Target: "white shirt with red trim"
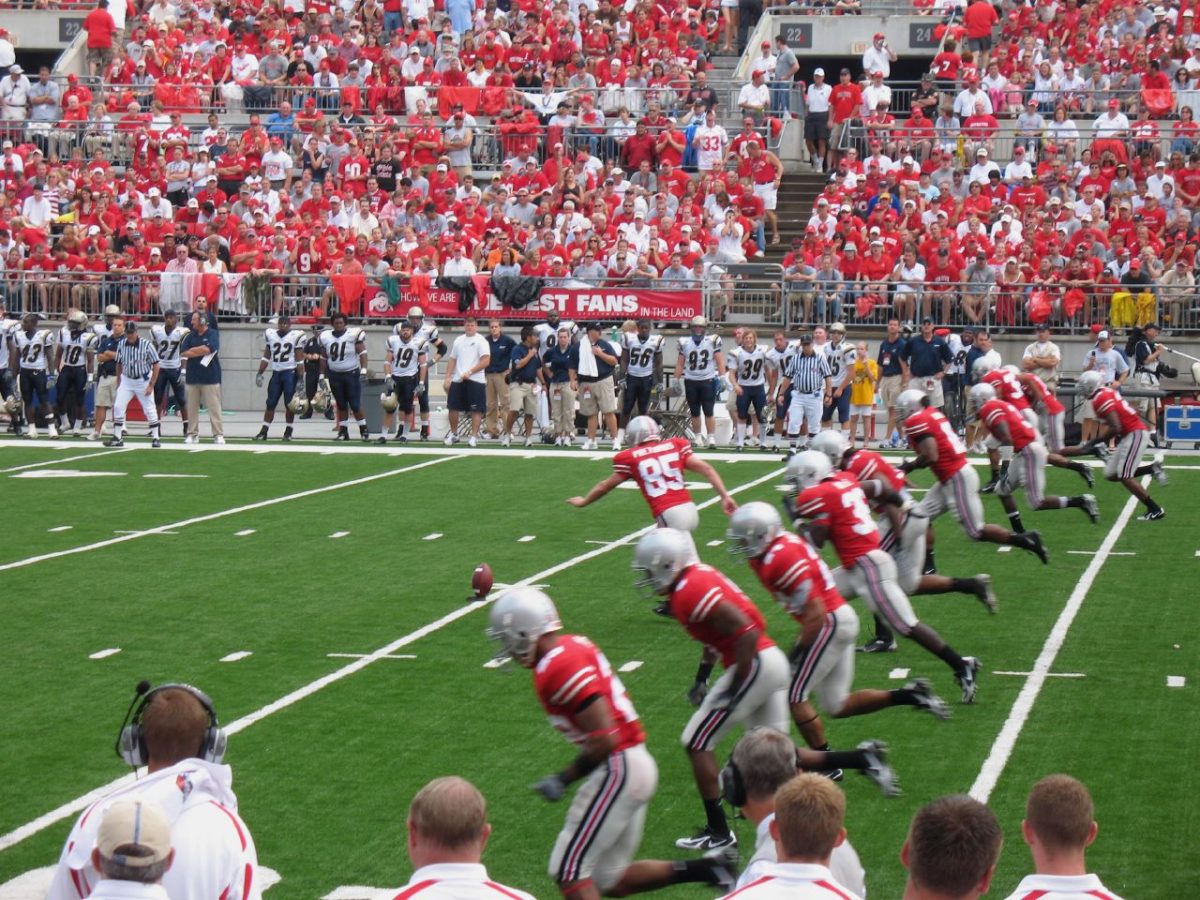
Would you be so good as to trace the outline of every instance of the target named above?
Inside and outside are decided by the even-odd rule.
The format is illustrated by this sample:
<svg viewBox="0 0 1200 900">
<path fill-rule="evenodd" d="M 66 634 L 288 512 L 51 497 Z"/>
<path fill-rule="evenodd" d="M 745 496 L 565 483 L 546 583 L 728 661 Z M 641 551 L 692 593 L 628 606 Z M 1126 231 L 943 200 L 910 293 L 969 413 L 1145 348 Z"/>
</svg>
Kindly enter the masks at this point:
<svg viewBox="0 0 1200 900">
<path fill-rule="evenodd" d="M 756 830 L 756 842 L 753 856 L 746 864 L 736 883 L 736 888 L 746 887 L 768 873 L 770 869 L 778 865 L 776 845 L 768 830 L 776 814 L 771 813 L 758 823 Z M 867 893 L 865 883 L 866 874 L 857 853 L 848 838 L 832 850 L 828 869 L 836 882 L 846 887 L 852 893 L 865 897 Z"/>
<path fill-rule="evenodd" d="M 1097 876 L 1092 873 L 1078 876 L 1058 876 L 1034 874 L 1025 877 L 1007 900 L 1122 900 L 1119 896 L 1105 888 Z"/>
<path fill-rule="evenodd" d="M 777 863 L 766 868 L 760 877 L 727 895 L 725 899 L 734 898 L 741 900 L 813 900 L 863 900 L 860 896 L 853 893 L 835 880 L 829 868 L 817 864 Z"/>
<path fill-rule="evenodd" d="M 489 879 L 486 869 L 482 864 L 446 863 L 423 866 L 415 871 L 407 884 L 392 900 L 415 898 L 422 900 L 474 900 L 481 897 L 490 900 L 536 900 L 531 894 L 500 884 Z"/>
<path fill-rule="evenodd" d="M 90 861 L 104 810 L 117 800 L 139 799 L 158 803 L 171 823 L 172 843 L 177 856 L 162 882 L 171 900 L 261 900 L 256 849 L 250 831 L 237 813 L 237 799 L 232 790 L 231 767 L 191 758 L 142 778 L 95 803 L 82 813 L 69 835 L 46 900 L 78 900 L 89 897 L 101 877 Z"/>
</svg>

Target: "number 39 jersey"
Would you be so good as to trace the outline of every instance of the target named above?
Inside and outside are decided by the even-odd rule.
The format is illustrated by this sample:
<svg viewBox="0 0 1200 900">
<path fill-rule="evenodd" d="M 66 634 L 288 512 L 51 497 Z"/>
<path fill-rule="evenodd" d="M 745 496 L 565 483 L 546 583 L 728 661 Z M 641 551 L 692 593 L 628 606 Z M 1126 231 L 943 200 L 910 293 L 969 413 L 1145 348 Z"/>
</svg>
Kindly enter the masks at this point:
<svg viewBox="0 0 1200 900">
<path fill-rule="evenodd" d="M 282 333 L 273 328 L 267 328 L 264 335 L 264 348 L 262 358 L 268 360 L 270 370 L 274 372 L 292 370 L 298 367 L 297 356 L 306 342 L 307 336 L 301 330 L 292 330 Z"/>
<path fill-rule="evenodd" d="M 624 347 L 629 353 L 629 358 L 626 375 L 637 377 L 651 377 L 654 373 L 654 363 L 656 355 L 662 352 L 663 339 L 661 335 L 649 334 L 644 342 L 635 333 L 625 335 L 623 343 Z"/>
<path fill-rule="evenodd" d="M 694 335 L 679 339 L 679 353 L 683 359 L 683 377 L 688 380 L 705 380 L 714 378 L 717 374 L 716 356 L 722 349 L 721 338 L 711 335 L 705 335 L 697 339 Z"/>
<path fill-rule="evenodd" d="M 903 424 L 910 446 L 915 449 L 922 438 L 931 437 L 936 441 L 938 459 L 930 466 L 939 481 L 945 482 L 967 465 L 967 456 L 965 447 L 944 415 L 933 407 L 928 407 L 911 415 Z"/>
<path fill-rule="evenodd" d="M 352 372 L 359 370 L 359 358 L 354 346 L 360 341 L 365 341 L 365 335 L 360 328 L 348 328 L 339 335 L 330 330 L 323 331 L 320 335 L 322 348 L 328 360 L 328 370 L 335 372 Z"/>
<path fill-rule="evenodd" d="M 765 382 L 765 373 L 768 363 L 767 351 L 761 345 L 749 350 L 740 346 L 731 351 L 728 367 L 733 371 L 737 384 L 743 387 L 762 386 Z"/>
<path fill-rule="evenodd" d="M 565 634 L 559 637 L 554 647 L 539 660 L 534 672 L 535 691 L 552 724 L 572 743 L 582 746 L 589 733 L 577 723 L 576 716 L 589 701 L 606 703 L 618 742 L 613 752 L 621 752 L 645 742 L 645 735 L 636 711 L 622 683 L 601 651 L 589 640 L 582 636 Z"/>
<path fill-rule="evenodd" d="M 848 472 L 840 472 L 823 481 L 804 490 L 796 500 L 795 509 L 798 516 L 819 521 L 828 527 L 829 537 L 842 564 L 848 568 L 854 565 L 858 558 L 881 548 L 881 539 L 864 493 L 858 480 Z"/>
<path fill-rule="evenodd" d="M 684 438 L 673 438 L 665 440 L 646 443 L 625 449 L 614 455 L 613 466 L 615 473 L 636 482 L 651 509 L 652 515 L 657 518 L 667 510 L 682 504 L 692 502 L 683 474 L 685 464 L 692 451 L 692 444 Z"/>
<path fill-rule="evenodd" d="M 425 343 L 415 337 L 406 343 L 400 336 L 393 335 L 388 338 L 387 347 L 392 356 L 391 373 L 393 377 L 414 377 L 418 375 L 420 364 L 428 361 Z"/>
</svg>

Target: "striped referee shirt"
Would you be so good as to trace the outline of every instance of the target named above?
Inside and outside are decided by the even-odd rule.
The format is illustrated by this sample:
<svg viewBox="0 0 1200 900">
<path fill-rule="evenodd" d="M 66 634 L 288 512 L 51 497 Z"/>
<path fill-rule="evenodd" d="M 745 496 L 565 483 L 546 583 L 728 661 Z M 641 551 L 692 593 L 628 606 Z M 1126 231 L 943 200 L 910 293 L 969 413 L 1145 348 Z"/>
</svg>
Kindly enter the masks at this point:
<svg viewBox="0 0 1200 900">
<path fill-rule="evenodd" d="M 129 342 L 127 338 L 118 345 L 116 361 L 120 364 L 123 377 L 132 380 L 145 380 L 149 378 L 155 365 L 160 361 L 159 355 L 152 341 L 140 337 L 136 344 Z"/>
<path fill-rule="evenodd" d="M 831 371 L 825 355 L 817 352 L 807 356 L 802 352 L 793 356 L 787 373 L 794 391 L 805 394 L 822 392 L 824 388 L 824 379 L 831 376 Z"/>
</svg>

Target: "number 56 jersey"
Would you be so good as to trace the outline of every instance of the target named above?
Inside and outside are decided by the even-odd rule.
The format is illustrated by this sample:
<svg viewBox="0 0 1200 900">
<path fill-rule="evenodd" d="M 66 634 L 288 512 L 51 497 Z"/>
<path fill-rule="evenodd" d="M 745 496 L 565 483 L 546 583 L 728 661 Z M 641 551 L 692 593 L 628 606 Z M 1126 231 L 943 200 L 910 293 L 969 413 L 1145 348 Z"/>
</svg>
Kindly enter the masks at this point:
<svg viewBox="0 0 1200 900">
<path fill-rule="evenodd" d="M 534 671 L 535 690 L 553 726 L 572 742 L 579 745 L 583 744 L 589 733 L 576 722 L 576 715 L 590 702 L 600 702 L 606 704 L 617 738 L 616 753 L 644 743 L 645 735 L 637 714 L 619 677 L 614 673 L 603 653 L 587 638 L 579 635 L 562 635 L 551 650 L 540 659 Z"/>
<path fill-rule="evenodd" d="M 656 519 L 669 509 L 693 501 L 684 479 L 684 465 L 692 453 L 692 444 L 684 438 L 672 438 L 664 440 L 646 443 L 624 449 L 615 455 L 612 465 L 616 474 L 635 481 L 651 509 L 652 514 Z"/>
</svg>

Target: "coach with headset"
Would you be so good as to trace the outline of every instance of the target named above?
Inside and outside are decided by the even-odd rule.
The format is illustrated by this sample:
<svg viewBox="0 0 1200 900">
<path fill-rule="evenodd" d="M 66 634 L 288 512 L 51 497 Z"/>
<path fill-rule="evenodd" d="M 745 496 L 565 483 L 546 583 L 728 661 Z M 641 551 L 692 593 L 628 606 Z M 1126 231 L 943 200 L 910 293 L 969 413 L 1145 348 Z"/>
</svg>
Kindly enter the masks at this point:
<svg viewBox="0 0 1200 900">
<path fill-rule="evenodd" d="M 754 853 L 736 883 L 739 889 L 762 877 L 777 860 L 777 848 L 769 830 L 776 813 L 775 792 L 802 771 L 796 745 L 788 735 L 768 727 L 757 727 L 747 732 L 737 743 L 728 762 L 719 775 L 723 799 L 757 827 Z M 865 873 L 857 854 L 847 839 L 833 849 L 829 867 L 836 881 L 856 895 L 865 896 Z"/>
<path fill-rule="evenodd" d="M 80 900 L 90 895 L 99 877 L 91 861 L 104 812 L 116 802 L 131 800 L 153 802 L 161 808 L 171 825 L 171 842 L 177 858 L 162 879 L 170 900 L 259 900 L 261 894 L 255 845 L 247 826 L 238 815 L 230 766 L 221 764 L 228 743 L 210 699 L 201 690 L 186 684 L 165 684 L 151 690 L 148 681 L 140 683 L 115 745 L 118 755 L 134 769 L 145 765 L 147 775 L 90 806 L 73 826 L 61 856 L 46 900 Z"/>
</svg>

